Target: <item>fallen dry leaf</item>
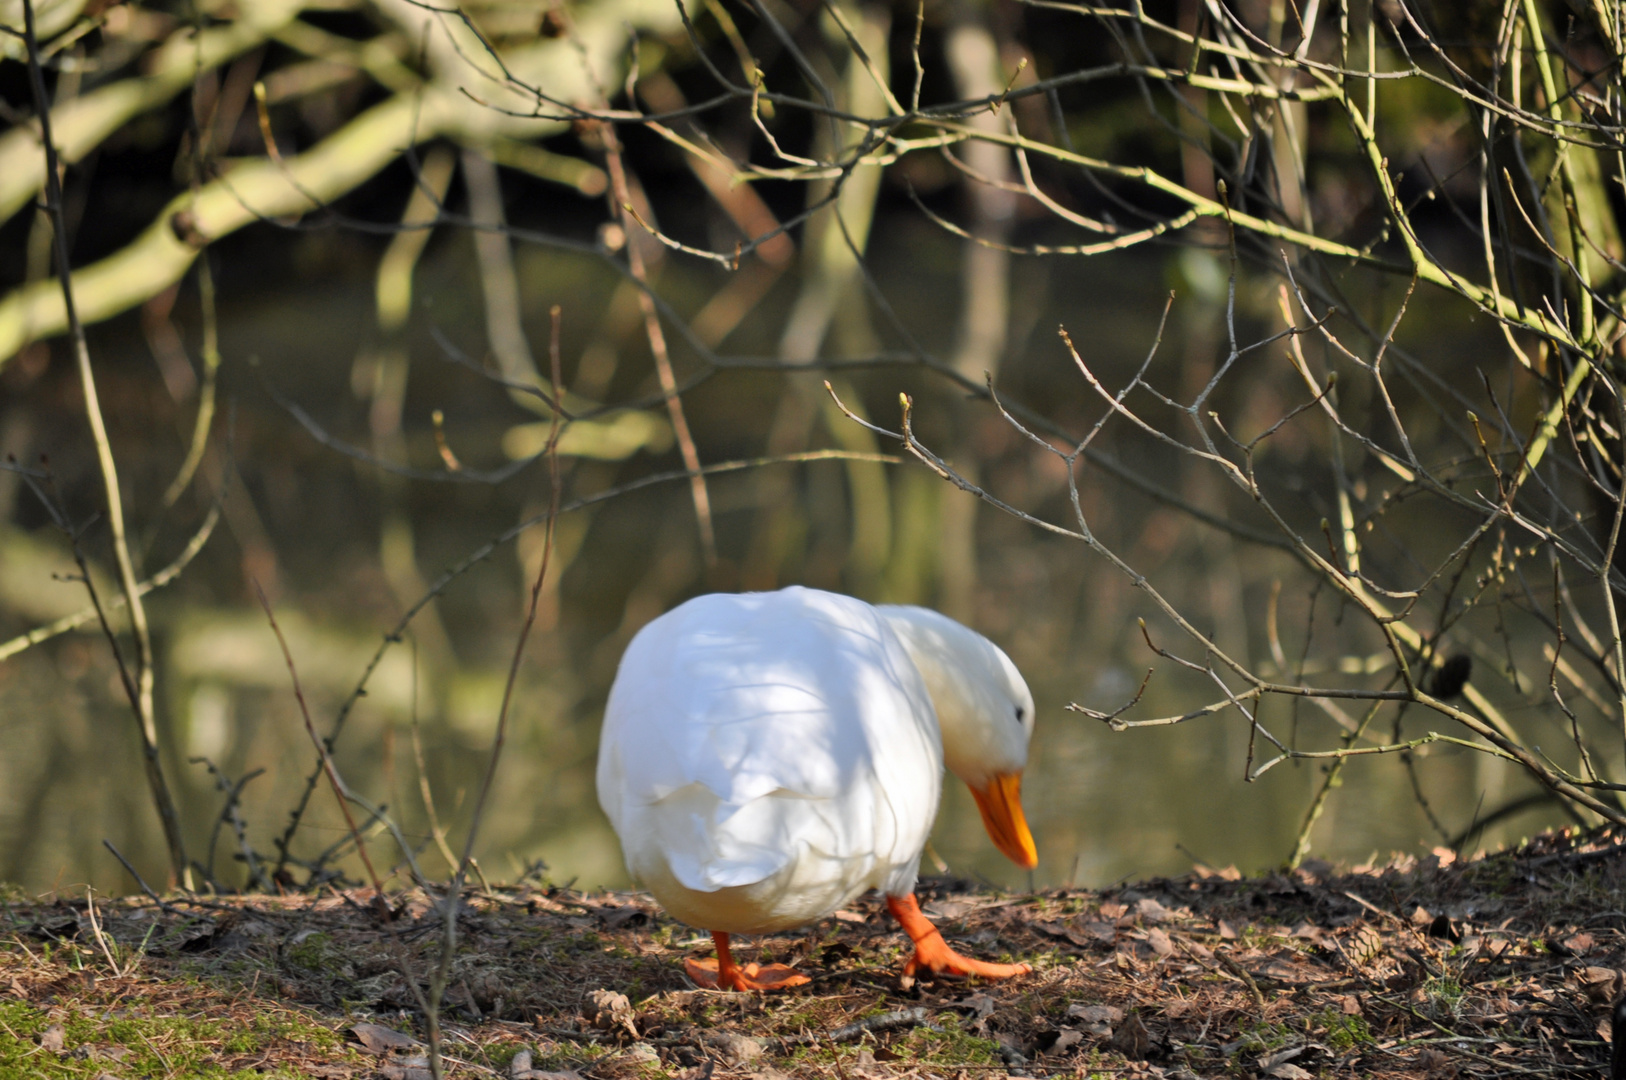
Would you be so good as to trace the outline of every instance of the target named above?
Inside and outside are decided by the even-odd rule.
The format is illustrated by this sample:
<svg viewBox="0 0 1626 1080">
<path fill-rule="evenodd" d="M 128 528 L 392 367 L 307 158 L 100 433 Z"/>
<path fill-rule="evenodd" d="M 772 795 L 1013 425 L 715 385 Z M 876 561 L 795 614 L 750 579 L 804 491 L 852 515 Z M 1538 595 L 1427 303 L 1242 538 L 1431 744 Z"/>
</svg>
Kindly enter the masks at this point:
<svg viewBox="0 0 1626 1080">
<path fill-rule="evenodd" d="M 1306 1048 L 1301 1046 L 1284 1050 L 1261 1059 L 1259 1065 L 1264 1075 L 1272 1077 L 1276 1080 L 1311 1080 L 1314 1074 L 1291 1061 L 1303 1053 Z"/>
<path fill-rule="evenodd" d="M 1072 929 L 1061 924 L 1053 922 L 1033 922 L 1028 925 L 1038 932 L 1050 937 L 1067 941 L 1072 944 L 1086 948 L 1091 945 L 1091 940 Z"/>
<path fill-rule="evenodd" d="M 726 1065 L 732 1068 L 751 1061 L 762 1056 L 765 1049 L 764 1044 L 758 1039 L 729 1032 L 718 1032 L 710 1035 L 706 1040 L 707 1044 L 720 1051 Z"/>
<path fill-rule="evenodd" d="M 1137 1015 L 1131 1013 L 1123 1022 L 1117 1026 L 1109 1042 L 1109 1046 L 1131 1060 L 1143 1060 L 1147 1058 L 1152 1044 L 1151 1033 Z"/>
<path fill-rule="evenodd" d="M 1083 1041 L 1083 1036 L 1079 1031 L 1069 1028 L 1062 1028 L 1056 1040 L 1045 1052 L 1049 1054 L 1059 1055 L 1065 1053 Z"/>
<path fill-rule="evenodd" d="M 1457 1070 L 1451 1058 L 1441 1051 L 1431 1048 L 1426 1048 L 1420 1053 L 1417 1060 L 1419 1066 L 1429 1077 L 1448 1078 L 1457 1076 Z"/>
<path fill-rule="evenodd" d="M 606 928 L 612 930 L 631 925 L 640 925 L 649 921 L 648 914 L 640 908 L 635 906 L 623 907 L 602 907 L 598 909 L 598 913 Z"/>
<path fill-rule="evenodd" d="M 376 1054 L 385 1054 L 419 1045 L 414 1037 L 394 1029 L 371 1023 L 359 1023 L 351 1026 L 350 1030 L 366 1049 Z"/>
<path fill-rule="evenodd" d="M 1305 1047 L 1291 1047 L 1263 1057 L 1259 1061 L 1260 1069 L 1267 1072 L 1293 1060 L 1304 1052 Z"/>
<path fill-rule="evenodd" d="M 1278 957 L 1271 959 L 1251 972 L 1256 978 L 1270 980 L 1287 985 L 1302 985 L 1316 981 L 1316 974 L 1307 967 L 1282 958 Z"/>
<path fill-rule="evenodd" d="M 1141 898 L 1135 905 L 1135 914 L 1150 924 L 1154 924 L 1167 921 L 1172 917 L 1172 913 L 1158 901 L 1152 898 Z"/>
<path fill-rule="evenodd" d="M 1577 981 L 1589 999 L 1598 1004 L 1608 1003 L 1616 997 L 1622 974 L 1614 968 L 1591 966 L 1582 969 L 1576 973 Z"/>
<path fill-rule="evenodd" d="M 1282 1062 L 1265 1070 L 1265 1075 L 1281 1080 L 1313 1080 L 1314 1074 L 1300 1066 L 1290 1062 Z"/>
<path fill-rule="evenodd" d="M 379 1067 L 378 1076 L 384 1080 L 433 1080 L 431 1070 L 425 1067 L 386 1064 Z"/>
<path fill-rule="evenodd" d="M 1115 1006 L 1107 1005 L 1084 1005 L 1074 1004 L 1068 1008 L 1066 1014 L 1068 1018 L 1080 1019 L 1087 1023 L 1094 1023 L 1115 1024 L 1122 1020 L 1125 1014 L 1123 1010 Z"/>
</svg>

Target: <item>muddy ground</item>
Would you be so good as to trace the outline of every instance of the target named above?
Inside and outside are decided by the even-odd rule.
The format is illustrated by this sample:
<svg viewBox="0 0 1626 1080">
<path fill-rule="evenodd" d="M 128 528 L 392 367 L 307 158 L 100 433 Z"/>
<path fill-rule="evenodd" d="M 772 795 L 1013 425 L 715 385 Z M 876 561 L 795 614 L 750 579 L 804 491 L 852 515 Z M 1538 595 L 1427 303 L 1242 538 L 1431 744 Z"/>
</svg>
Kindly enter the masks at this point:
<svg viewBox="0 0 1626 1080">
<path fill-rule="evenodd" d="M 699 991 L 685 981 L 681 959 L 710 953 L 709 939 L 664 917 L 646 895 L 525 886 L 476 891 L 461 917 L 444 1012 L 449 1075 L 526 1080 L 815 1076 L 854 1080 L 1011 1076 L 1212 1077 L 1464 1077 L 1595 1075 L 1608 1069 L 1608 1013 L 1626 967 L 1626 837 L 1606 833 L 1545 835 L 1522 849 L 1458 863 L 1448 854 L 1347 871 L 1317 863 L 1293 873 L 1252 878 L 1210 869 L 1098 892 L 1071 888 L 1032 895 L 992 894 L 955 881 L 923 881 L 920 899 L 954 946 L 976 957 L 1030 961 L 1035 973 L 1006 983 L 899 978 L 908 941 L 873 897 L 798 935 L 743 941 L 738 958 L 794 962 L 814 977 L 811 985 L 768 997 Z M 126 1080 L 251 1074 L 424 1080 L 425 1028 L 409 979 L 425 987 L 442 949 L 442 926 L 424 893 L 393 894 L 388 922 L 359 892 L 322 895 L 97 899 L 9 895 L 0 925 L 0 1076 Z"/>
</svg>

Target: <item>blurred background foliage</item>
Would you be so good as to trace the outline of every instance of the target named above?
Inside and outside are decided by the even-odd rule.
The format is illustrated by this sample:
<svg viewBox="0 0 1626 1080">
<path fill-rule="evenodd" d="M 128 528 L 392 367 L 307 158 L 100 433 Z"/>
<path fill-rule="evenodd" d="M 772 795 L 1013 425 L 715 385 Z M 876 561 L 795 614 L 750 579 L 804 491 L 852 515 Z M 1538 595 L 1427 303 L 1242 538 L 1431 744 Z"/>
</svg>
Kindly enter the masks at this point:
<svg viewBox="0 0 1626 1080">
<path fill-rule="evenodd" d="M 1033 517 L 1069 522 L 1068 465 L 1024 440 L 979 391 L 987 374 L 1004 400 L 1077 440 L 1103 409 L 1053 332 L 1062 325 L 1108 387 L 1127 384 L 1164 328 L 1149 378 L 1182 404 L 1209 384 L 1232 349 L 1280 331 L 1283 254 L 1348 346 L 1370 359 L 1409 293 L 1402 220 L 1442 274 L 1483 268 L 1481 132 L 1452 66 L 1499 86 L 1498 38 L 1516 5 L 1336 5 L 1181 0 L 1093 17 L 1065 3 L 727 1 L 466 2 L 453 9 L 405 0 L 63 1 L 38 4 L 79 307 L 86 321 L 142 577 L 183 558 L 216 506 L 222 522 L 174 579 L 151 594 L 161 740 L 192 858 L 224 889 L 254 881 L 245 850 L 270 859 L 313 764 L 275 642 L 253 600 L 255 581 L 273 598 L 320 727 L 346 716 L 335 756 L 352 787 L 388 809 L 436 873 L 481 769 L 548 504 L 546 398 L 513 387 L 544 384 L 551 308 L 560 308 L 566 504 L 547 581 L 481 856 L 493 878 L 541 872 L 587 885 L 625 883 L 618 852 L 591 792 L 598 716 L 622 648 L 644 622 L 696 592 L 803 584 L 938 608 L 994 636 L 1033 683 L 1042 715 L 1026 790 L 1043 860 L 1037 881 L 1095 883 L 1205 862 L 1256 869 L 1288 858 L 1325 769 L 1300 761 L 1244 784 L 1251 728 L 1234 714 L 1159 733 L 1115 733 L 1063 706 L 1117 707 L 1157 659 L 1136 627 L 1172 628 L 1141 588 L 1081 546 L 980 504 L 840 412 L 823 381 L 855 412 L 895 431 L 900 391 L 912 395 L 914 431 L 968 479 Z M 1260 545 L 1253 501 L 1187 454 L 1118 423 L 1074 471 L 1090 526 L 1233 657 L 1369 682 L 1387 662 L 1371 626 L 1284 545 Z M 166 867 L 106 644 L 90 624 L 0 659 L 0 880 L 133 888 L 99 843 L 109 837 L 156 883 Z M 40 197 L 45 165 L 19 42 L 6 37 L 0 84 L 0 454 L 47 468 L 74 521 L 102 508 Z M 1461 405 L 1469 397 L 1516 454 L 1576 362 L 1530 325 L 1505 330 L 1459 289 L 1416 296 L 1391 346 L 1406 379 L 1394 403 L 1412 444 L 1451 476 L 1488 483 Z M 1352 766 L 1316 826 L 1314 849 L 1334 857 L 1496 842 L 1575 816 L 1509 762 L 1448 745 Z M 1380 490 L 1382 464 L 1314 417 L 1284 426 L 1268 445 L 1269 488 L 1309 536 L 1352 496 L 1378 527 L 1373 563 L 1413 569 L 1448 559 L 1474 512 Z M 1543 697 L 1548 679 L 1535 603 L 1499 578 L 1468 618 L 1442 603 L 1495 700 L 1537 741 L 1562 742 L 1568 721 Z M 84 609 L 66 544 L 17 473 L 0 472 L 0 635 L 19 634 Z M 1580 185 L 1541 185 L 1550 210 L 1587 219 L 1581 259 L 1599 284 L 1619 270 L 1620 165 L 1613 147 L 1572 151 Z M 1207 404 L 1249 439 L 1305 401 L 1305 380 L 1275 346 L 1226 371 Z M 337 810 L 320 794 L 288 853 L 292 883 L 353 869 Z M 1558 5 L 1525 5 L 1578 72 L 1614 64 L 1609 24 Z M 935 846 L 952 870 L 1021 885 L 977 839 L 970 800 L 950 793 Z M 1369 139 L 1305 72 L 1365 57 L 1395 78 L 1335 80 L 1375 102 Z M 1202 675 L 1169 669 L 1148 686 L 1141 709 L 1176 714 L 1214 692 Z M 1619 728 L 1608 671 L 1582 679 L 1587 724 Z M 1250 39 L 1297 60 L 1269 71 L 1191 38 Z M 1386 406 L 1356 380 L 1338 403 L 1360 431 L 1377 432 Z M 1524 175 L 1554 175 L 1565 143 L 1535 136 L 1517 148 Z M 1326 714 L 1293 704 L 1292 739 L 1328 746 L 1341 732 Z M 693 483 L 685 468 L 829 451 L 850 456 L 743 467 Z M 1453 563 L 1455 583 L 1528 540 L 1506 537 Z M 489 551 L 418 610 L 396 645 L 387 636 L 450 567 Z M 1189 416 L 1151 400 L 1143 414 L 1185 440 Z M 92 524 L 85 543 L 96 567 L 112 566 L 105 532 Z M 1606 536 L 1608 500 L 1586 506 L 1581 527 Z M 20 0 L 0 0 L 0 24 L 21 25 Z M 1345 361 L 1316 344 L 1320 379 Z M 1601 330 L 1581 349 L 1598 358 L 1615 345 Z M 1013 133 L 1055 152 L 1012 154 Z M 1547 289 L 1534 262 L 1509 273 Z M 910 113 L 892 126 L 841 121 Z M 1374 179 L 1375 146 L 1394 191 Z"/>
</svg>

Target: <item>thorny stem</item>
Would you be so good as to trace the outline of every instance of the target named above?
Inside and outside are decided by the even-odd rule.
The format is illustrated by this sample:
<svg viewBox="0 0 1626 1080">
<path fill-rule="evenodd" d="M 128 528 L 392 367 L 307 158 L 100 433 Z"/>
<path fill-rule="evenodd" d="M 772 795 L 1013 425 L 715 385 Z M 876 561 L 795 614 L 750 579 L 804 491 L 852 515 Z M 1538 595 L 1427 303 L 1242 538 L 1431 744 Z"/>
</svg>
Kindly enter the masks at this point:
<svg viewBox="0 0 1626 1080">
<path fill-rule="evenodd" d="M 135 649 L 133 684 L 126 682 L 141 739 L 145 771 L 169 851 L 172 876 L 190 891 L 192 879 L 175 805 L 163 773 L 154 709 L 153 688 L 154 676 L 151 637 L 140 585 L 129 548 L 117 469 L 105 428 L 85 332 L 75 304 L 58 161 L 51 128 L 51 107 L 39 59 L 33 0 L 23 0 L 25 41 L 29 71 L 46 160 L 46 210 L 52 222 L 54 245 L 65 309 L 87 414 L 107 502 L 111 540 L 123 595 L 129 609 Z M 112 632 L 104 617 L 103 625 L 112 641 Z"/>
<path fill-rule="evenodd" d="M 1322 782 L 1305 813 L 1291 854 L 1287 862 L 1288 870 L 1297 869 L 1309 854 L 1314 827 L 1323 813 L 1331 793 L 1342 783 L 1342 772 L 1348 760 L 1348 756 L 1336 758 L 1327 769 Z M 1346 748 L 1351 747 L 1364 735 L 1366 729 L 1378 713 L 1381 703 L 1374 702 L 1364 714 L 1356 729 L 1344 734 L 1343 743 Z"/>
<path fill-rule="evenodd" d="M 199 528 L 182 551 L 169 565 L 139 584 L 139 590 L 143 595 L 168 584 L 178 578 L 211 537 L 220 517 L 220 506 L 218 500 Z M 0 662 L 5 660 L 34 646 L 99 618 L 97 607 L 93 605 L 23 634 L 0 644 Z M 110 599 L 105 605 L 109 611 L 120 609 L 127 604 L 121 594 Z"/>
<path fill-rule="evenodd" d="M 270 601 L 256 579 L 253 583 L 259 601 L 277 640 L 292 682 L 293 690 L 307 733 L 320 754 L 323 768 L 374 890 L 373 904 L 387 913 L 382 883 L 372 863 L 360 831 L 349 808 L 349 794 L 346 786 L 339 776 L 325 745 L 316 733 L 299 679 L 295 663 L 280 626 L 277 622 Z"/>
</svg>

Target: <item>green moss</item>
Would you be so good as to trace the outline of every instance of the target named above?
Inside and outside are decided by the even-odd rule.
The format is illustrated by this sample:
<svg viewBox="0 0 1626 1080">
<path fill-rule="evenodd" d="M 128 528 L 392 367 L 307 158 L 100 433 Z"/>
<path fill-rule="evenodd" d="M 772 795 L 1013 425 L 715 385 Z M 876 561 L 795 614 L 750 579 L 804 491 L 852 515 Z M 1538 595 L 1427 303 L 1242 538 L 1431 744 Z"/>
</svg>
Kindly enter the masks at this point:
<svg viewBox="0 0 1626 1080">
<path fill-rule="evenodd" d="M 1294 1040 L 1297 1034 L 1282 1023 L 1257 1023 L 1242 1033 L 1242 1041 L 1244 1048 L 1255 1051 L 1269 1051 L 1281 1048 Z"/>
<path fill-rule="evenodd" d="M 1319 1019 L 1325 1028 L 1324 1042 L 1336 1053 L 1345 1053 L 1356 1046 L 1371 1043 L 1374 1039 L 1367 1024 L 1363 1017 L 1346 1015 L 1328 1010 Z"/>
<path fill-rule="evenodd" d="M 291 1068 L 276 1068 L 270 1073 L 229 1067 L 230 1058 L 261 1054 L 281 1042 L 300 1042 L 305 1052 L 314 1049 L 339 1059 L 360 1063 L 353 1052 L 345 1051 L 337 1034 L 319 1023 L 286 1013 L 266 1013 L 230 1020 L 193 1015 L 165 1015 L 160 1007 L 145 1007 L 138 1001 L 122 1001 L 119 1016 L 72 1013 L 55 1020 L 45 1010 L 27 1002 L 0 1002 L 0 1076 L 42 1077 L 46 1080 L 89 1080 L 111 1070 L 119 1075 L 162 1076 L 176 1080 L 224 1080 L 231 1077 L 298 1076 Z M 63 1054 L 42 1048 L 37 1041 L 56 1022 L 64 1027 Z M 75 1057 L 74 1050 L 88 1051 Z"/>
<path fill-rule="evenodd" d="M 344 956 L 335 946 L 330 936 L 322 931 L 309 935 L 286 951 L 287 959 L 293 966 L 314 972 L 332 975 L 342 973 L 346 965 Z"/>
<path fill-rule="evenodd" d="M 552 1053 L 539 1053 L 534 1057 L 533 1068 L 541 1071 L 568 1072 L 579 1071 L 611 1053 L 609 1048 L 591 1044 L 583 1044 L 572 1046 L 560 1046 Z"/>
<path fill-rule="evenodd" d="M 943 1068 L 1000 1066 L 1000 1045 L 992 1039 L 970 1033 L 962 1028 L 958 1017 L 940 1016 L 932 1026 L 914 1028 L 891 1045 L 920 1067 L 933 1065 Z M 799 1047 L 788 1056 L 788 1067 L 809 1066 L 827 1074 L 848 1074 L 856 1066 L 859 1053 L 866 1048 L 873 1052 L 874 1044 L 867 1040 L 835 1047 L 825 1043 Z"/>
<path fill-rule="evenodd" d="M 522 1050 L 528 1047 L 522 1043 L 515 1043 L 489 1047 L 483 1054 L 488 1064 L 506 1075 L 509 1066 L 515 1056 Z"/>
<path fill-rule="evenodd" d="M 995 1040 L 964 1031 L 959 1017 L 943 1016 L 932 1026 L 913 1029 L 908 1041 L 922 1060 L 945 1066 L 960 1065 L 999 1065 L 1001 1061 L 999 1044 Z"/>
</svg>

